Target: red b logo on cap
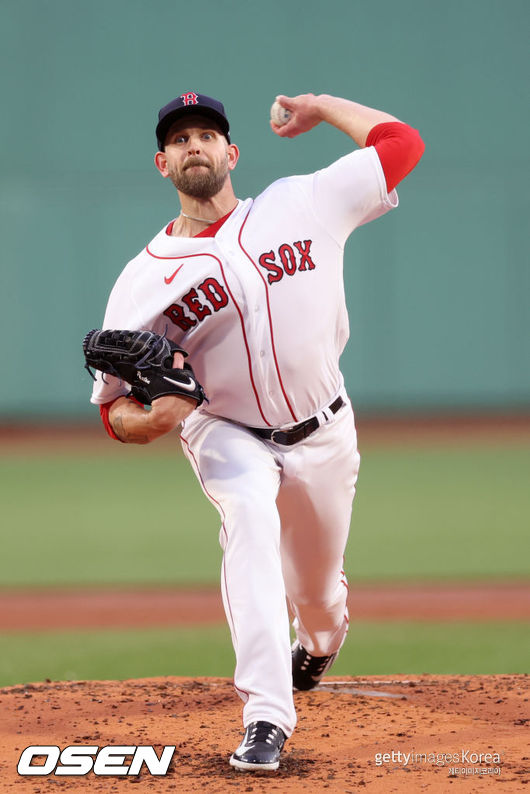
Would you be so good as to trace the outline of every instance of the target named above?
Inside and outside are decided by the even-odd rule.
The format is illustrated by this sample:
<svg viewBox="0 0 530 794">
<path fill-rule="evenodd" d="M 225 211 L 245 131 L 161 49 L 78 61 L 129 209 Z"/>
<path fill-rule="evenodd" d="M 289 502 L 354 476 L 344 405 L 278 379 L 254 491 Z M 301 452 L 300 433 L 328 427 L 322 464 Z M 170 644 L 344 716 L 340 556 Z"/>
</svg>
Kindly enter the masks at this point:
<svg viewBox="0 0 530 794">
<path fill-rule="evenodd" d="M 181 95 L 182 100 L 184 105 L 187 106 L 191 105 L 198 104 L 198 95 L 193 92 L 188 92 Z"/>
</svg>

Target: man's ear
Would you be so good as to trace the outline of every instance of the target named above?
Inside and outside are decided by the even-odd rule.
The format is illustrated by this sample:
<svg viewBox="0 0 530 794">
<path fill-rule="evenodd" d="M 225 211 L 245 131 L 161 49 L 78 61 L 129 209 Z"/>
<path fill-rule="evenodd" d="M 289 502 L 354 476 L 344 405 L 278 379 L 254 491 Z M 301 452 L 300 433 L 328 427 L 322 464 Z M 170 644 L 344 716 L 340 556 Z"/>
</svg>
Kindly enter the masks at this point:
<svg viewBox="0 0 530 794">
<path fill-rule="evenodd" d="M 229 144 L 227 148 L 228 154 L 228 164 L 229 170 L 234 170 L 239 159 L 240 153 L 237 145 L 233 144 Z"/>
<path fill-rule="evenodd" d="M 167 158 L 165 152 L 158 151 L 155 155 L 154 160 L 155 166 L 162 176 L 166 178 L 170 175 L 167 166 Z"/>
</svg>

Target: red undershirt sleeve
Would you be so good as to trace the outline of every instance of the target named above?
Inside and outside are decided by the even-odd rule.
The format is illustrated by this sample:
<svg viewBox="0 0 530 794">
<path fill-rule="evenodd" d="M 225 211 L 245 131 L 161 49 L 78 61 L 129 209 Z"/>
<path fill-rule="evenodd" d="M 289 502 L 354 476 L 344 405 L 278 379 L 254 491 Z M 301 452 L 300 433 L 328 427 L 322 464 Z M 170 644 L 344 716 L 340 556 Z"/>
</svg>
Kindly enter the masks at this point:
<svg viewBox="0 0 530 794">
<path fill-rule="evenodd" d="M 113 430 L 109 420 L 109 412 L 111 407 L 118 398 L 115 399 L 103 404 L 99 406 L 100 414 L 103 424 L 107 433 L 112 439 L 117 440 L 123 443 Z M 137 400 L 131 396 L 127 398 L 139 405 L 143 405 Z"/>
<path fill-rule="evenodd" d="M 424 143 L 417 130 L 401 122 L 384 122 L 373 127 L 367 137 L 366 146 L 374 146 L 378 154 L 385 176 L 388 192 L 394 189 L 418 163 L 425 149 Z"/>
<path fill-rule="evenodd" d="M 107 433 L 112 439 L 120 441 L 118 437 L 114 432 L 110 424 L 109 418 L 109 414 L 110 408 L 116 400 L 113 400 L 99 406 L 100 415 L 104 426 Z"/>
</svg>

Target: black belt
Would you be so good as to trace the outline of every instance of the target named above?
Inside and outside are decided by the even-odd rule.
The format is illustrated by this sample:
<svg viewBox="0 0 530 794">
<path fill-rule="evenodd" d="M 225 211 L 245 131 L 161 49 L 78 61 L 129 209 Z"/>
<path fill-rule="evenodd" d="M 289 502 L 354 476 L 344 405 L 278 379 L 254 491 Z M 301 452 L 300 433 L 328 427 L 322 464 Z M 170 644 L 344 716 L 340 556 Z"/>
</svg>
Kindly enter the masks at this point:
<svg viewBox="0 0 530 794">
<path fill-rule="evenodd" d="M 255 428 L 247 428 L 260 437 L 284 445 L 292 445 L 306 438 L 314 432 L 321 424 L 316 415 L 286 430 Z M 344 401 L 340 395 L 326 410 L 330 410 L 335 415 L 344 404 Z"/>
</svg>

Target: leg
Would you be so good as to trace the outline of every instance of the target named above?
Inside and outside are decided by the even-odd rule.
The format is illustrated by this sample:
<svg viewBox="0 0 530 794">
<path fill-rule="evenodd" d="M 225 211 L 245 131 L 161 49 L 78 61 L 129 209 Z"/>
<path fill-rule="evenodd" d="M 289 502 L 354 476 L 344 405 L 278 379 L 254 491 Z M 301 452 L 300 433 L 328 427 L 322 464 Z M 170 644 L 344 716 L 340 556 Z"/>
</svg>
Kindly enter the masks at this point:
<svg viewBox="0 0 530 794">
<path fill-rule="evenodd" d="M 324 426 L 312 436 L 284 456 L 282 482 L 277 502 L 282 524 L 282 561 L 285 585 L 290 606 L 295 618 L 294 624 L 298 640 L 309 653 L 317 657 L 327 656 L 339 650 L 347 633 L 348 619 L 346 603 L 347 586 L 343 568 L 343 557 L 349 530 L 352 504 L 360 460 L 352 411 L 349 400 L 332 424 Z"/>
<path fill-rule="evenodd" d="M 236 656 L 235 687 L 244 701 L 243 720 L 245 727 L 256 721 L 266 721 L 280 727 L 287 737 L 292 733 L 296 720 L 293 702 L 289 634 L 289 620 L 282 574 L 280 551 L 280 523 L 276 502 L 280 478 L 279 468 L 272 453 L 262 441 L 245 429 L 226 421 L 196 415 L 191 421 L 187 420 L 182 435 L 185 450 L 209 499 L 219 511 L 222 521 L 220 540 L 224 553 L 222 571 L 222 595 Z"/>
</svg>

